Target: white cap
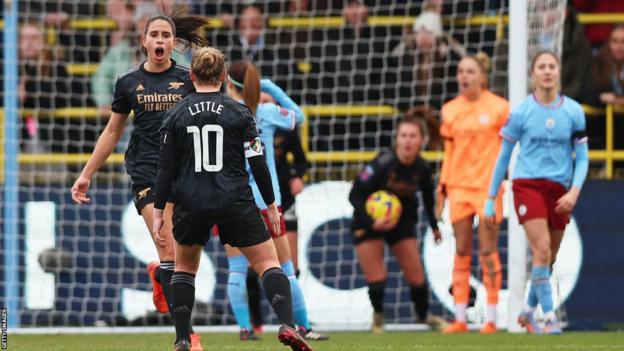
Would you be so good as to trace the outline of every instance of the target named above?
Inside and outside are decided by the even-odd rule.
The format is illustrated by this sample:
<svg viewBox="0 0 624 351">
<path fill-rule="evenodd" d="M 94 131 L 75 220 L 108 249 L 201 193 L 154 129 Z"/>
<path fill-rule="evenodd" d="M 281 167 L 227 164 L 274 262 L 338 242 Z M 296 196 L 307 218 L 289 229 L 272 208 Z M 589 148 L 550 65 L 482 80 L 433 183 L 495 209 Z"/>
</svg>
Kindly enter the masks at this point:
<svg viewBox="0 0 624 351">
<path fill-rule="evenodd" d="M 432 11 L 423 11 L 417 18 L 413 25 L 414 32 L 421 30 L 426 30 L 432 33 L 437 37 L 443 36 L 443 30 L 441 17 L 439 13 Z"/>
</svg>

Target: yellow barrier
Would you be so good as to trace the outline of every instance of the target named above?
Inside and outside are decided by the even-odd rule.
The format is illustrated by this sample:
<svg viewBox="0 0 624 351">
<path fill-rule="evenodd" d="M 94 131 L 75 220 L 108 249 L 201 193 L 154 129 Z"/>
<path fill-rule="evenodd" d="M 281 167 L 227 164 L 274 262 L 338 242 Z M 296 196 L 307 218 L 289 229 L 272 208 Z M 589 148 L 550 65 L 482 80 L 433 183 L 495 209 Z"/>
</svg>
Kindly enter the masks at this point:
<svg viewBox="0 0 624 351">
<path fill-rule="evenodd" d="M 607 156 L 606 163 L 606 175 L 607 179 L 612 179 L 613 175 L 613 124 L 614 120 L 613 107 L 610 103 L 606 107 L 606 152 Z"/>
<path fill-rule="evenodd" d="M 577 18 L 581 24 L 609 24 L 620 23 L 624 22 L 624 13 L 579 13 Z"/>
<path fill-rule="evenodd" d="M 345 20 L 339 16 L 324 16 L 322 17 L 273 17 L 268 19 L 269 27 L 317 28 L 333 28 L 345 26 Z M 444 17 L 444 25 L 461 26 L 496 26 L 497 38 L 504 38 L 504 27 L 509 21 L 509 15 L 498 16 L 479 15 L 466 18 Z M 70 21 L 70 28 L 80 30 L 112 30 L 117 27 L 113 20 L 105 18 L 95 19 L 82 19 Z M 624 13 L 582 13 L 577 16 L 581 24 L 624 23 Z M 417 16 L 369 16 L 366 22 L 371 26 L 412 26 Z M 97 70 L 99 64 L 74 64 L 68 66 L 68 73 L 75 75 L 93 75 Z M 223 28 L 223 21 L 217 17 L 211 17 L 208 27 L 213 28 Z M 0 21 L 0 30 L 4 22 Z"/>
<path fill-rule="evenodd" d="M 338 118 L 368 116 L 375 116 L 387 118 L 397 117 L 401 113 L 391 106 L 382 105 L 368 106 L 333 105 L 331 106 L 322 105 L 318 106 L 301 106 L 308 119 L 301 125 L 301 137 L 304 150 L 309 160 L 316 163 L 351 163 L 366 162 L 372 160 L 378 152 L 372 151 L 358 151 L 314 152 L 309 150 L 309 138 L 310 120 L 318 118 Z M 624 150 L 613 150 L 614 126 L 614 112 L 624 113 L 624 108 L 616 108 L 611 105 L 607 105 L 606 109 L 583 105 L 583 109 L 588 116 L 606 116 L 606 148 L 602 150 L 590 150 L 589 155 L 590 161 L 603 161 L 605 165 L 605 175 L 607 179 L 612 179 L 614 174 L 613 161 L 624 161 Z M 20 154 L 18 158 L 19 164 L 39 164 L 43 163 L 58 164 L 76 164 L 85 163 L 91 154 L 48 154 Z M 45 113 L 39 112 L 39 116 L 49 116 L 59 118 L 98 118 L 97 109 L 93 108 L 65 108 Z M 0 128 L 0 182 L 3 178 L 4 161 L 4 128 Z M 423 157 L 431 161 L 442 161 L 443 152 L 428 151 L 423 153 Z M 108 158 L 107 163 L 118 164 L 123 163 L 124 154 L 113 154 Z M 4 111 L 0 109 L 0 125 L 3 125 Z M 19 114 L 24 115 L 34 111 L 22 110 Z"/>
<path fill-rule="evenodd" d="M 306 153 L 306 156 L 310 162 L 323 163 L 357 163 L 368 162 L 374 159 L 374 157 L 379 153 L 376 151 L 340 151 L 336 152 L 310 152 Z M 442 160 L 443 156 L 443 152 L 439 151 L 423 151 L 422 156 L 427 160 L 433 162 Z"/>
<path fill-rule="evenodd" d="M 340 27 L 345 25 L 344 19 L 340 16 L 321 16 L 317 17 L 272 17 L 267 20 L 270 27 L 318 27 L 323 28 Z M 446 25 L 465 26 L 481 26 L 485 25 L 494 26 L 498 25 L 500 20 L 500 16 L 492 15 L 478 15 L 469 17 L 446 17 L 442 19 Z M 114 20 L 107 18 L 92 18 L 90 19 L 75 19 L 69 21 L 69 28 L 77 30 L 113 30 L 117 27 Z M 601 24 L 624 23 L 624 13 L 580 13 L 577 18 L 581 24 Z M 415 16 L 371 16 L 366 20 L 370 26 L 409 26 L 413 24 L 416 18 Z M 208 27 L 213 28 L 223 28 L 223 21 L 217 17 L 212 17 L 209 22 Z M 509 20 L 508 15 L 504 15 L 503 20 L 506 25 Z M 4 22 L 0 19 L 0 29 L 4 28 Z"/>
<path fill-rule="evenodd" d="M 92 154 L 64 154 L 54 153 L 32 154 L 24 154 L 26 153 L 18 155 L 18 161 L 22 164 L 77 164 L 86 163 Z M 120 153 L 116 153 L 109 156 L 105 163 L 116 164 L 124 163 L 124 154 Z"/>
<path fill-rule="evenodd" d="M 320 105 L 318 106 L 302 106 L 303 111 L 308 117 L 301 126 L 301 131 L 300 136 L 303 150 L 307 153 L 309 152 L 309 120 L 311 116 L 323 118 L 334 117 L 365 116 L 370 116 L 391 117 L 397 115 L 398 111 L 394 107 L 386 105 L 361 106 L 345 105 Z M 332 156 L 333 152 L 317 152 L 312 156 L 316 160 L 323 160 L 327 162 L 337 162 L 338 156 Z M 351 162 L 351 158 L 345 159 L 342 161 Z"/>
<path fill-rule="evenodd" d="M 66 70 L 68 74 L 73 75 L 92 75 L 96 73 L 99 66 L 99 64 L 70 64 L 66 66 Z"/>
</svg>

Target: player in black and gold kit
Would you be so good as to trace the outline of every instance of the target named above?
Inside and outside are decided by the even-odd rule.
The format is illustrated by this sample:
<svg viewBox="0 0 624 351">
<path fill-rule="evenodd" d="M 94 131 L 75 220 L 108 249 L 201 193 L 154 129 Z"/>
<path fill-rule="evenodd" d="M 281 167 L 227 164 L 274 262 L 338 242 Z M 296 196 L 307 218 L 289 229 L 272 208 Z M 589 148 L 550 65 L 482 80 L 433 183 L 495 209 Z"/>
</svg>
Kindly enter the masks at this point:
<svg viewBox="0 0 624 351">
<path fill-rule="evenodd" d="M 407 280 L 418 319 L 437 329 L 443 328 L 446 324 L 441 318 L 428 313 L 429 303 L 429 293 L 421 261 L 415 230 L 418 204 L 416 193 L 421 190 L 427 216 L 437 242 L 441 239 L 434 213 L 434 190 L 431 173 L 428 163 L 420 157 L 420 149 L 426 138 L 426 128 L 424 122 L 414 117 L 405 117 L 399 123 L 396 134 L 395 148 L 381 153 L 360 173 L 354 182 L 349 199 L 354 208 L 352 231 L 360 266 L 368 283 L 370 300 L 374 310 L 373 321 L 373 332 L 379 333 L 383 331 L 383 304 L 387 275 L 384 263 L 384 241 L 388 244 Z M 384 219 L 373 220 L 366 211 L 365 203 L 369 195 L 378 190 L 386 190 L 396 195 L 401 202 L 402 210 L 400 218 L 395 221 Z"/>
<path fill-rule="evenodd" d="M 154 15 L 146 24 L 142 41 L 142 49 L 148 59 L 118 78 L 115 87 L 111 118 L 96 145 L 94 152 L 71 189 L 73 201 L 86 205 L 90 200 L 87 195 L 92 177 L 113 151 L 123 133 L 125 122 L 132 111 L 134 128 L 125 157 L 126 170 L 132 181 L 132 189 L 137 210 L 143 217 L 151 233 L 155 181 L 157 170 L 159 143 L 159 130 L 166 112 L 185 96 L 194 90 L 188 69 L 177 64 L 171 57 L 176 38 L 185 40 L 191 45 L 203 46 L 207 43 L 202 27 L 207 24 L 207 20 L 197 16 L 191 16 L 172 19 L 164 15 Z M 170 285 L 174 264 L 174 253 L 171 222 L 172 204 L 167 204 L 166 223 L 161 233 L 165 239 L 165 245 L 157 247 L 160 262 L 149 263 L 148 271 L 154 287 L 154 304 L 159 312 L 167 313 L 171 301 Z M 198 336 L 194 334 L 192 351 L 203 351 Z"/>
<path fill-rule="evenodd" d="M 227 76 L 224 55 L 216 48 L 201 48 L 193 54 L 191 74 L 196 90 L 169 111 L 161 129 L 161 143 L 154 209 L 153 234 L 161 244 L 165 240 L 160 234 L 165 204 L 170 196 L 176 205 L 173 216 L 175 245 L 175 271 L 172 279 L 173 313 L 176 326 L 176 351 L 188 350 L 190 321 L 195 295 L 194 282 L 203 247 L 210 238 L 212 226 L 218 225 L 221 242 L 239 248 L 262 279 L 266 295 L 282 324 L 278 333 L 279 340 L 294 350 L 305 351 L 313 349 L 294 328 L 292 304 L 289 280 L 280 267 L 275 246 L 268 233 L 253 196 L 245 166 L 248 162 L 262 197 L 267 206 L 267 214 L 272 230 L 280 234 L 280 214 L 276 204 L 270 175 L 253 115 L 248 108 L 219 91 Z"/>
</svg>

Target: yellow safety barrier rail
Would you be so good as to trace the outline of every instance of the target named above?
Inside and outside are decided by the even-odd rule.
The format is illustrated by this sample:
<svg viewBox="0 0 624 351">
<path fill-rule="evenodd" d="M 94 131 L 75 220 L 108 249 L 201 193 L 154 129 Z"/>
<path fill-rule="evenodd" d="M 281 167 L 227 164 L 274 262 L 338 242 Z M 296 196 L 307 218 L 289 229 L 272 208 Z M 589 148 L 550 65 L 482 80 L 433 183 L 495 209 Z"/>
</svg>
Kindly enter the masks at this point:
<svg viewBox="0 0 624 351">
<path fill-rule="evenodd" d="M 272 17 L 268 18 L 268 23 L 269 27 L 318 27 L 324 28 L 345 26 L 345 22 L 342 16 L 320 16 L 316 17 Z M 442 19 L 446 25 L 467 26 L 497 25 L 500 19 L 498 15 L 475 15 L 477 16 L 463 17 L 447 16 Z M 102 18 L 79 19 L 74 19 L 69 21 L 69 28 L 77 30 L 113 30 L 117 27 L 115 21 L 109 18 L 101 17 Z M 605 24 L 620 23 L 624 22 L 624 13 L 578 13 L 578 21 L 583 24 Z M 370 26 L 401 26 L 412 25 L 417 16 L 369 16 L 367 21 Z M 211 17 L 208 26 L 211 28 L 223 28 L 223 21 L 218 17 Z M 508 15 L 504 15 L 503 18 L 505 25 L 509 22 Z M 4 22 L 0 19 L 0 29 L 4 27 Z"/>
<path fill-rule="evenodd" d="M 602 150 L 591 150 L 589 156 L 591 161 L 605 161 L 606 178 L 611 179 L 613 175 L 613 161 L 624 161 L 624 150 L 613 150 L 613 133 L 614 109 L 611 104 L 604 109 L 584 105 L 585 114 L 595 116 L 604 115 L 606 119 L 606 148 Z M 376 116 L 393 118 L 399 114 L 390 106 L 306 106 L 303 111 L 311 118 L 339 117 Z M 304 149 L 310 162 L 366 162 L 375 157 L 376 151 L 366 151 L 314 152 L 309 151 L 309 119 L 302 125 L 301 136 Z M 270 27 L 339 27 L 345 25 L 343 17 L 287 17 L 271 18 L 267 21 Z M 18 158 L 19 164 L 46 163 L 85 163 L 90 154 L 21 154 Z M 497 26 L 497 31 L 502 30 L 502 24 L 508 24 L 508 16 L 479 16 L 467 18 L 444 18 L 444 24 L 477 26 L 488 25 Z M 66 108 L 53 111 L 36 111 L 37 115 L 60 118 L 100 118 L 96 108 Z M 106 18 L 70 20 L 70 27 L 79 30 L 108 30 L 115 29 L 115 21 Z M 602 13 L 588 14 L 580 13 L 577 18 L 584 24 L 616 23 L 624 22 L 624 13 Z M 410 25 L 416 20 L 415 16 L 370 16 L 367 23 L 372 26 L 399 26 Z M 97 69 L 97 64 L 75 64 L 68 67 L 69 74 L 93 74 Z M 0 128 L 0 176 L 3 180 L 4 170 L 4 130 Z M 424 158 L 434 161 L 442 160 L 442 152 L 424 152 Z M 115 154 L 108 158 L 107 163 L 123 163 L 123 154 Z M 212 18 L 209 27 L 214 28 L 222 28 L 223 22 L 218 18 Z M 3 122 L 4 113 L 0 110 L 0 123 Z M 35 111 L 21 111 L 22 115 L 34 113 Z M 5 23 L 0 20 L 0 30 Z M 624 109 L 616 111 L 624 113 Z"/>
<path fill-rule="evenodd" d="M 614 132 L 614 124 L 615 112 L 624 113 L 624 108 L 620 107 L 615 107 L 611 104 L 608 104 L 605 109 L 596 108 L 586 105 L 582 105 L 587 116 L 599 116 L 603 115 L 606 119 L 605 136 L 605 142 L 606 148 L 603 150 L 589 150 L 589 157 L 591 161 L 605 161 L 605 175 L 607 179 L 613 179 L 613 161 L 624 161 L 624 150 L 614 150 L 613 144 Z"/>
<path fill-rule="evenodd" d="M 273 17 L 268 19 L 268 27 L 279 28 L 289 27 L 296 28 L 338 28 L 345 25 L 344 19 L 339 16 L 324 16 L 322 17 Z M 502 38 L 504 34 L 504 27 L 509 21 L 509 15 L 498 16 L 478 15 L 467 18 L 445 17 L 443 22 L 447 25 L 460 26 L 497 26 L 497 38 Z M 106 18 L 98 18 L 94 19 L 79 19 L 70 21 L 71 29 L 88 30 L 113 30 L 117 26 L 113 20 Z M 586 24 L 619 23 L 624 23 L 624 13 L 582 13 L 578 15 L 579 23 Z M 371 26 L 408 26 L 414 23 L 416 16 L 369 16 L 366 22 Z M 74 64 L 67 66 L 68 73 L 75 75 L 93 75 L 97 70 L 99 64 Z M 209 23 L 209 28 L 223 28 L 223 22 L 220 18 L 212 17 Z M 0 20 L 0 30 L 4 24 Z"/>
<path fill-rule="evenodd" d="M 308 117 L 301 127 L 301 137 L 304 150 L 309 160 L 315 163 L 354 163 L 371 161 L 376 155 L 376 151 L 332 151 L 320 152 L 310 151 L 310 124 L 321 118 L 355 118 L 367 116 L 372 116 L 386 118 L 394 118 L 400 115 L 399 111 L 390 106 L 379 105 L 369 106 L 331 105 L 333 106 L 320 105 L 322 106 L 302 106 L 303 111 Z M 605 163 L 605 175 L 606 179 L 612 179 L 614 173 L 613 162 L 618 161 L 624 161 L 624 150 L 614 150 L 613 145 L 615 112 L 624 113 L 624 108 L 615 108 L 611 105 L 607 105 L 605 109 L 584 105 L 584 111 L 591 118 L 599 118 L 603 115 L 606 119 L 606 126 L 605 130 L 606 148 L 602 150 L 590 150 L 589 157 L 591 161 L 600 161 Z M 91 154 L 63 154 L 43 153 L 41 154 L 20 154 L 18 158 L 19 164 L 78 164 L 85 163 Z M 51 112 L 38 114 L 60 118 L 100 118 L 95 108 L 66 108 Z M 4 130 L 0 127 L 0 146 L 1 176 L 4 176 Z M 443 153 L 439 151 L 423 151 L 423 157 L 431 161 L 440 161 L 443 157 Z M 107 163 L 118 164 L 123 162 L 123 154 L 114 154 L 108 158 Z M 3 122 L 4 113 L 0 109 L 0 126 Z M 22 115 L 33 111 L 21 111 Z"/>
</svg>

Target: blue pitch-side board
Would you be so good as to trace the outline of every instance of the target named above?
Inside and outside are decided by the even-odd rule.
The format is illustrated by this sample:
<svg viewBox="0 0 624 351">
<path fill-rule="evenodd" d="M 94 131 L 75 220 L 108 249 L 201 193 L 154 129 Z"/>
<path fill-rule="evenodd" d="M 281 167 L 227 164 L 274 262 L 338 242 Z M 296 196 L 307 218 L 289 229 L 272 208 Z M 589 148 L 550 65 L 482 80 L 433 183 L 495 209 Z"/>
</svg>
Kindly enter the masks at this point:
<svg viewBox="0 0 624 351">
<path fill-rule="evenodd" d="M 102 187 L 93 192 L 93 203 L 113 209 L 108 210 L 101 206 L 96 212 L 92 207 L 79 207 L 72 204 L 68 191 L 57 189 L 57 193 L 44 192 L 42 188 L 21 188 L 19 202 L 36 201 L 49 201 L 66 204 L 62 209 L 57 210 L 56 247 L 71 253 L 73 269 L 63 271 L 55 277 L 55 296 L 53 308 L 44 310 L 22 310 L 21 325 L 93 325 L 97 320 L 111 324 L 125 324 L 121 309 L 121 291 L 123 287 L 149 291 L 150 285 L 144 270 L 146 265 L 133 257 L 122 241 L 120 225 L 123 207 L 130 202 L 129 195 L 108 195 Z M 575 212 L 583 244 L 583 263 L 579 280 L 566 305 L 569 320 L 573 325 L 591 322 L 624 322 L 624 261 L 624 181 L 593 181 L 587 183 Z M 308 248 L 310 272 L 325 284 L 336 289 L 353 289 L 365 286 L 364 280 L 355 263 L 351 264 L 354 254 L 348 230 L 348 220 L 336 220 L 326 224 L 323 234 L 313 235 Z M 204 249 L 216 268 L 216 286 L 212 304 L 201 309 L 207 312 L 206 322 L 212 324 L 234 324 L 226 299 L 227 263 L 222 247 L 213 239 Z M 409 301 L 409 296 L 394 261 L 390 261 L 388 288 L 401 287 L 400 294 L 386 294 L 386 306 L 392 306 L 396 300 Z M 409 304 L 402 303 L 400 308 L 390 309 L 392 314 L 387 316 L 395 322 L 407 322 L 411 320 L 412 312 Z M 24 269 L 20 269 L 20 295 L 24 294 Z M 24 233 L 24 219 L 20 218 L 20 232 Z M 434 312 L 441 312 L 439 303 L 434 305 Z M 145 237 L 145 245 L 152 245 L 150 238 Z M 20 239 L 20 251 L 24 250 L 24 241 Z M 0 281 L 2 285 L 4 272 L 0 269 Z M 90 223 L 96 220 L 100 225 L 93 227 Z M 20 264 L 24 264 L 25 256 L 21 255 Z M 0 305 L 4 305 L 3 298 L 0 294 Z M 505 239 L 500 245 L 506 245 Z"/>
</svg>

